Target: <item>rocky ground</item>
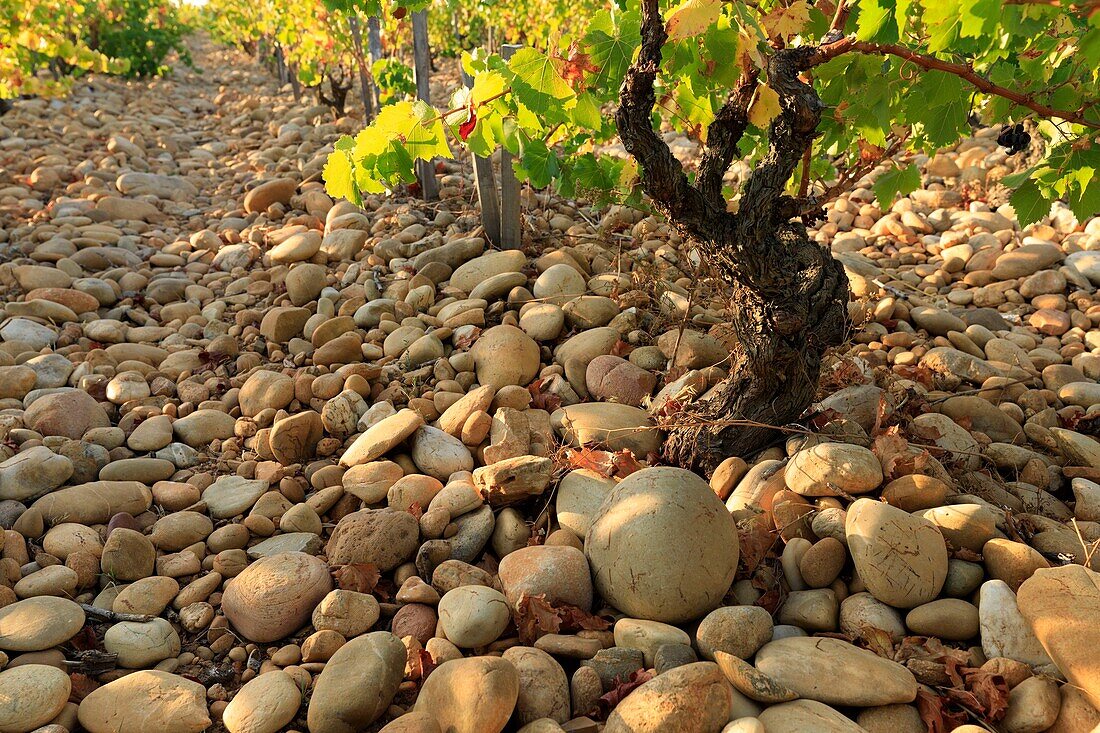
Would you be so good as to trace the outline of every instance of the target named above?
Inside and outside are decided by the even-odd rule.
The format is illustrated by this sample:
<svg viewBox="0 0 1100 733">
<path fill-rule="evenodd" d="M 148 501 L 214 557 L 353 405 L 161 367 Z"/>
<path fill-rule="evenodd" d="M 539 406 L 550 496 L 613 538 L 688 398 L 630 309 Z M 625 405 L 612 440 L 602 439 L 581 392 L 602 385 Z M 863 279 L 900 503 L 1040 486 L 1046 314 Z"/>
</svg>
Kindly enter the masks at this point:
<svg viewBox="0 0 1100 733">
<path fill-rule="evenodd" d="M 631 210 L 576 208 L 541 194 L 527 196 L 524 251 L 490 252 L 480 234 L 467 166 L 440 165 L 442 202 L 371 198 L 363 210 L 328 198 L 319 179 L 326 144 L 359 124 L 293 99 L 247 58 L 199 43 L 197 72 L 144 83 L 94 78 L 63 102 L 25 101 L 0 120 L 0 280 L 6 318 L 0 324 L 0 731 L 310 733 L 547 731 L 790 733 L 798 731 L 1086 733 L 1100 724 L 1100 576 L 1087 569 L 1100 536 L 1100 307 L 1100 218 L 1080 224 L 1064 209 L 1025 229 L 996 200 L 996 179 L 1017 166 L 986 132 L 921 163 L 924 186 L 883 213 L 864 183 L 832 206 L 816 237 L 846 263 L 854 291 L 852 343 L 831 357 L 814 417 L 749 463 L 730 457 L 709 477 L 657 465 L 663 430 L 725 375 L 722 290 L 696 272 L 697 260 L 659 220 Z"/>
</svg>

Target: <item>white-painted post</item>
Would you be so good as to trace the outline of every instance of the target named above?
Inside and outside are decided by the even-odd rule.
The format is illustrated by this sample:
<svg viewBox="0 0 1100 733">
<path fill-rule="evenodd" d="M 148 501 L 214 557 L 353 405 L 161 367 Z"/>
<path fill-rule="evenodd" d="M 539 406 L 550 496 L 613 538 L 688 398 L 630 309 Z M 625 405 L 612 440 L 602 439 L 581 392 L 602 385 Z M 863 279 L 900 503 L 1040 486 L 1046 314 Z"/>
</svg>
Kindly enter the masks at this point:
<svg viewBox="0 0 1100 733">
<path fill-rule="evenodd" d="M 426 11 L 419 11 L 412 14 L 412 24 L 414 48 L 414 73 L 418 99 L 431 103 L 430 96 L 430 55 Z M 434 163 L 430 161 L 417 160 L 417 172 L 423 198 L 428 201 L 438 200 L 438 186 L 434 173 Z"/>
<path fill-rule="evenodd" d="M 501 247 L 505 249 L 519 249 L 521 245 L 520 210 L 520 194 L 519 185 L 512 166 L 512 155 L 503 147 L 500 154 L 501 176 L 501 204 L 500 208 L 501 222 Z M 501 49 L 501 56 L 506 62 L 522 46 L 513 44 L 502 44 Z"/>
<path fill-rule="evenodd" d="M 481 221 L 487 237 L 493 246 L 501 247 L 501 221 L 499 197 L 491 158 L 485 158 L 474 154 L 473 159 L 474 176 L 481 210 Z M 462 76 L 466 88 L 473 88 L 473 79 L 463 69 Z"/>
</svg>

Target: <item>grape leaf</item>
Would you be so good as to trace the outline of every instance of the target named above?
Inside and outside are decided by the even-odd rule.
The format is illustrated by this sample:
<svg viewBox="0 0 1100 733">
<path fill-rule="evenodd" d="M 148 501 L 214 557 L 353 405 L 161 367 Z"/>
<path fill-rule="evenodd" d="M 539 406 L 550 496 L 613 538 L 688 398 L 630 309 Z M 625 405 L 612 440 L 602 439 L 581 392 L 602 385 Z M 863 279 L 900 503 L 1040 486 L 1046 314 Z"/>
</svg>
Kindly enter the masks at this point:
<svg viewBox="0 0 1100 733">
<path fill-rule="evenodd" d="M 798 0 L 785 7 L 781 5 L 765 15 L 761 22 L 770 37 L 789 38 L 799 34 L 809 21 L 809 6 L 806 0 Z"/>
<path fill-rule="evenodd" d="M 509 60 L 508 67 L 514 75 L 513 90 L 521 102 L 535 114 L 560 121 L 575 98 L 574 92 L 556 69 L 552 60 L 544 54 L 532 48 L 522 48 Z"/>
<path fill-rule="evenodd" d="M 323 175 L 326 193 L 335 199 L 344 198 L 358 205 L 362 203 L 359 191 L 355 185 L 353 174 L 353 166 L 349 155 L 344 150 L 338 150 L 330 155 L 323 170 Z"/>
<path fill-rule="evenodd" d="M 684 0 L 669 16 L 666 25 L 666 30 L 670 41 L 682 40 L 701 34 L 717 21 L 721 12 L 722 0 Z"/>
<path fill-rule="evenodd" d="M 1019 223 L 1023 226 L 1037 221 L 1048 214 L 1051 208 L 1051 202 L 1042 192 L 1034 180 L 1027 180 L 1012 193 L 1010 201 L 1015 210 Z"/>
<path fill-rule="evenodd" d="M 589 59 L 593 65 L 599 69 L 588 80 L 589 87 L 607 94 L 616 94 L 632 59 L 635 50 L 640 43 L 640 17 L 636 10 L 617 14 L 614 18 L 606 11 L 600 11 L 593 18 L 581 42 L 588 47 Z"/>
<path fill-rule="evenodd" d="M 749 109 L 748 116 L 751 123 L 757 127 L 764 128 L 780 113 L 779 96 L 775 91 L 766 85 L 761 84 L 757 89 L 755 97 Z"/>
<path fill-rule="evenodd" d="M 921 182 L 919 169 L 914 165 L 910 165 L 903 168 L 893 170 L 880 175 L 872 187 L 880 206 L 884 210 L 891 206 L 897 194 L 906 195 L 919 187 Z"/>
<path fill-rule="evenodd" d="M 898 34 L 897 23 L 895 19 L 895 3 L 891 0 L 862 0 L 859 4 L 859 14 L 857 20 L 857 38 L 860 40 L 882 42 L 894 42 L 898 40 Z"/>
</svg>

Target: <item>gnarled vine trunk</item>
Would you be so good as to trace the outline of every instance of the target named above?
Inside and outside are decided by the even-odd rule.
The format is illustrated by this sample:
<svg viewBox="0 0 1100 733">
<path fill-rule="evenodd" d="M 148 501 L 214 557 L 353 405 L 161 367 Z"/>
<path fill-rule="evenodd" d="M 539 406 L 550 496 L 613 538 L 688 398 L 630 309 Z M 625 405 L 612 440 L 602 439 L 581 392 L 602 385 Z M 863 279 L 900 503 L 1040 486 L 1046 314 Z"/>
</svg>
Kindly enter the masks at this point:
<svg viewBox="0 0 1100 733">
<path fill-rule="evenodd" d="M 820 99 L 799 75 L 823 60 L 822 50 L 815 46 L 776 50 L 767 66 L 768 85 L 779 94 L 781 111 L 769 127 L 769 151 L 744 184 L 737 213 L 728 212 L 722 192 L 722 179 L 738 152 L 738 144 L 748 124 L 748 110 L 758 83 L 756 72 L 747 69 L 710 126 L 695 183 L 691 184 L 677 159 L 653 128 L 650 116 L 655 103 L 654 85 L 667 35 L 655 0 L 642 0 L 642 41 L 639 55 L 628 71 L 621 92 L 616 121 L 623 144 L 639 163 L 643 188 L 666 217 L 701 253 L 730 289 L 730 327 L 735 337 L 729 376 L 713 398 L 685 408 L 665 445 L 666 458 L 678 464 L 710 471 L 727 456 L 747 456 L 767 446 L 778 433 L 760 425 L 781 426 L 797 419 L 810 403 L 817 385 L 823 352 L 843 341 L 847 327 L 848 282 L 842 266 L 822 247 L 809 239 L 800 217 L 806 204 L 785 194 L 786 185 L 814 137 L 821 113 Z"/>
</svg>

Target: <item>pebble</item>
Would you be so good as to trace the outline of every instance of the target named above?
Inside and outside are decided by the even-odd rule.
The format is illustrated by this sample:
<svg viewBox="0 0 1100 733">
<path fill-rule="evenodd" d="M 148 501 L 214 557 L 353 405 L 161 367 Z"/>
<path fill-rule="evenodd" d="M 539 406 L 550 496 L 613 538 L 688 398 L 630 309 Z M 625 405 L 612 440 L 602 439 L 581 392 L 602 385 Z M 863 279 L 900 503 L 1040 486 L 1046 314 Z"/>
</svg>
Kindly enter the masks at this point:
<svg viewBox="0 0 1100 733">
<path fill-rule="evenodd" d="M 880 601 L 899 608 L 910 608 L 934 600 L 942 588 L 947 575 L 948 558 L 945 540 L 936 527 L 929 521 L 883 503 L 861 498 L 848 508 L 845 531 L 849 550 L 857 572 L 871 594 Z"/>
</svg>

